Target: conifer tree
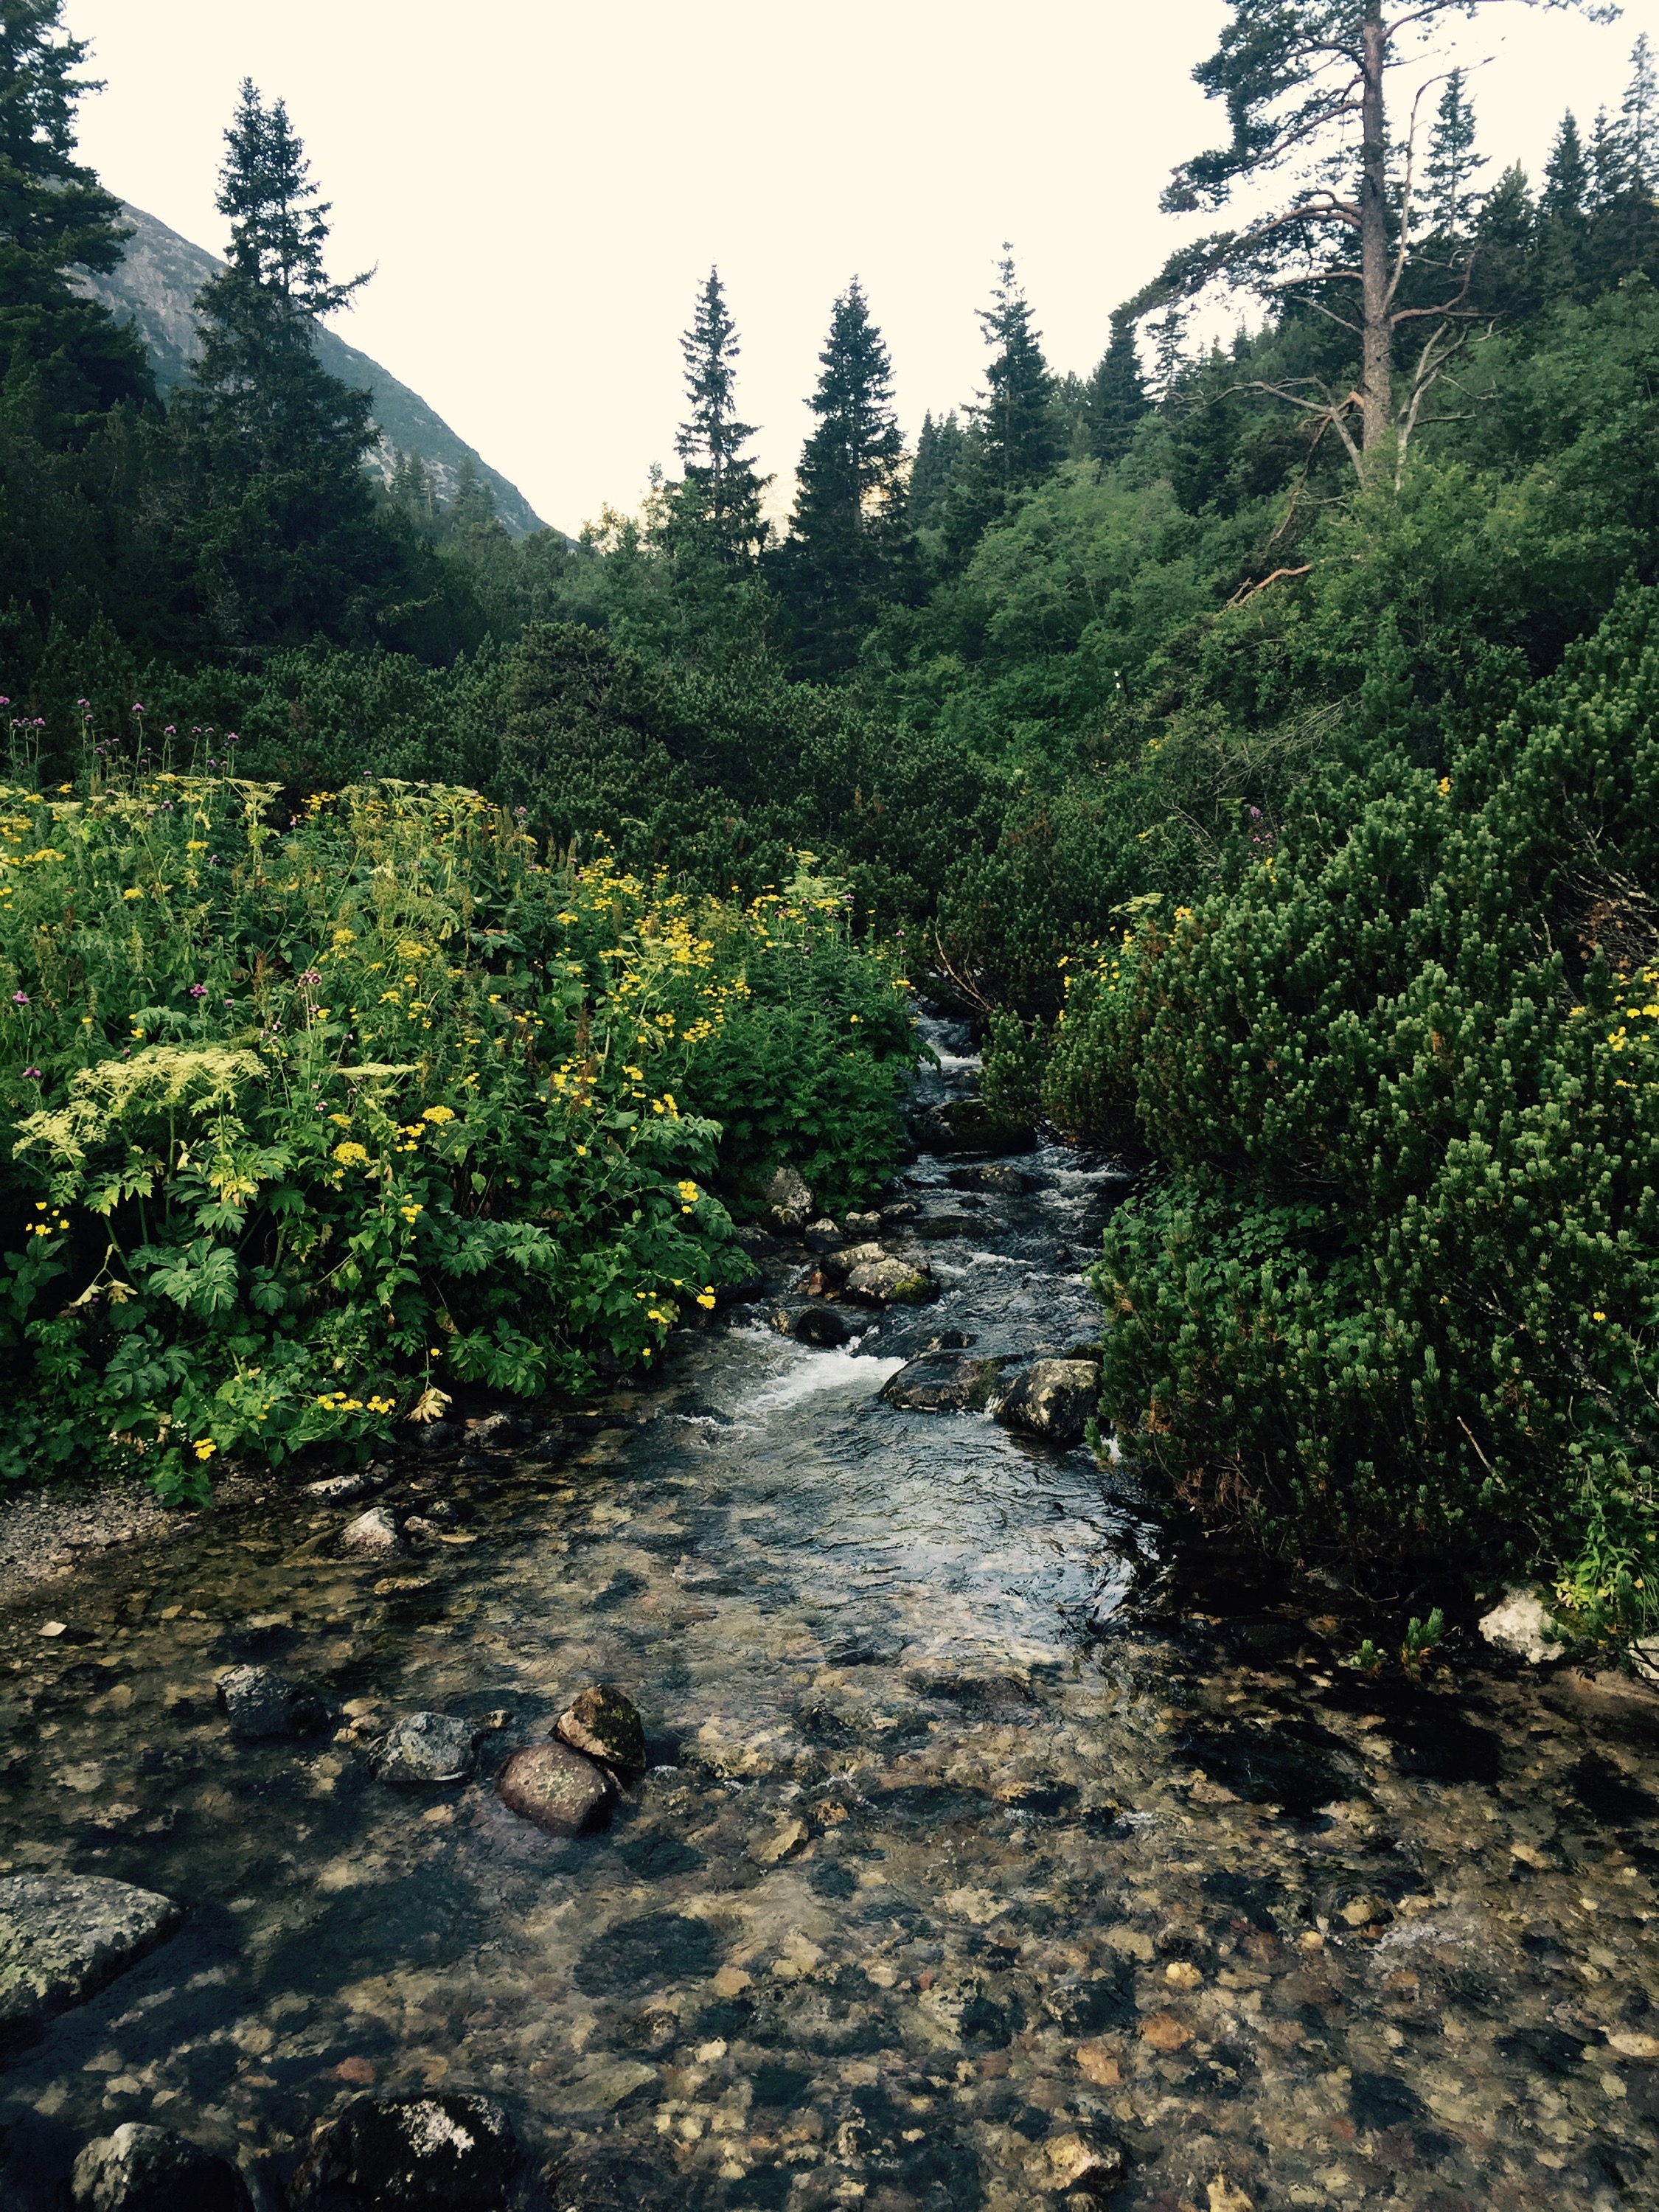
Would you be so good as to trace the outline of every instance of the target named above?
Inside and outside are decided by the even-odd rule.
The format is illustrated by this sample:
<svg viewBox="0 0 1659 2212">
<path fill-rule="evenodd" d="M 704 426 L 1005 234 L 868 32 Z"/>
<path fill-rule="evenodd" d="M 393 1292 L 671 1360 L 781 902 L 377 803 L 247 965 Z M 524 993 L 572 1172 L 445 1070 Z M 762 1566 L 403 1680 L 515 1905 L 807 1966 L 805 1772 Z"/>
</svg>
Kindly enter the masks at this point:
<svg viewBox="0 0 1659 2212">
<path fill-rule="evenodd" d="M 1540 212 L 1547 218 L 1555 218 L 1571 226 L 1581 226 L 1584 218 L 1589 187 L 1589 172 L 1575 116 L 1569 111 L 1565 112 L 1546 166 L 1544 188 L 1540 199 Z"/>
<path fill-rule="evenodd" d="M 74 160 L 76 111 L 82 95 L 100 86 L 78 74 L 89 51 L 86 41 L 59 33 L 63 0 L 7 0 L 0 9 L 0 371 L 8 416 L 50 444 L 73 439 L 92 417 L 122 401 L 140 402 L 153 396 L 154 386 L 144 353 L 131 329 L 74 289 L 70 273 L 76 267 L 106 272 L 118 264 L 130 229 L 122 227 L 120 201 L 102 188 L 93 171 Z"/>
<path fill-rule="evenodd" d="M 1485 157 L 1474 153 L 1475 119 L 1462 68 L 1454 68 L 1449 74 L 1430 136 L 1425 175 L 1430 189 L 1430 207 L 1436 228 L 1449 236 L 1462 234 L 1480 198 L 1469 189 L 1477 170 L 1486 165 Z"/>
<path fill-rule="evenodd" d="M 689 543 L 729 564 L 742 565 L 751 560 L 767 534 L 759 507 L 769 478 L 761 479 L 743 449 L 756 431 L 736 414 L 735 363 L 739 349 L 736 329 L 716 267 L 699 293 L 692 326 L 681 338 L 690 412 L 676 435 L 676 450 L 684 466 L 684 479 L 672 503 L 671 538 L 684 546 Z"/>
<path fill-rule="evenodd" d="M 1588 153 L 1589 184 L 1588 204 L 1591 214 L 1602 215 L 1632 189 L 1634 180 L 1630 149 L 1623 129 L 1610 119 L 1604 107 L 1595 116 Z"/>
<path fill-rule="evenodd" d="M 1112 318 L 1110 342 L 1085 389 L 1085 418 L 1091 451 L 1103 463 L 1115 463 L 1127 450 L 1136 423 L 1151 410 L 1140 364 L 1134 326 L 1127 313 L 1120 309 Z"/>
<path fill-rule="evenodd" d="M 963 457 L 966 436 L 954 410 L 936 420 L 930 410 L 925 414 L 910 473 L 908 500 L 909 521 L 917 529 L 931 527 L 936 520 L 939 506 Z"/>
<path fill-rule="evenodd" d="M 1183 368 L 1183 343 L 1187 315 L 1172 302 L 1152 327 L 1154 351 L 1152 385 L 1158 405 L 1167 414 L 1172 410 Z"/>
<path fill-rule="evenodd" d="M 1644 189 L 1652 189 L 1656 177 L 1656 138 L 1659 132 L 1659 82 L 1647 33 L 1639 34 L 1631 54 L 1632 76 L 1620 106 L 1623 136 L 1635 184 Z"/>
<path fill-rule="evenodd" d="M 977 312 L 987 345 L 994 349 L 983 398 L 969 410 L 982 439 L 987 471 L 993 483 L 1006 492 L 1033 483 L 1048 473 L 1063 456 L 1064 441 L 1054 405 L 1056 386 L 1041 349 L 1040 333 L 1032 329 L 1030 307 L 1018 283 L 1011 249 L 1005 244 L 991 307 Z"/>
<path fill-rule="evenodd" d="M 896 580 L 906 539 L 902 439 L 891 407 L 891 362 L 856 276 L 834 304 L 817 386 L 808 404 L 818 420 L 802 452 L 792 532 L 783 567 L 786 595 L 796 623 L 797 660 L 804 673 L 823 681 L 844 672 Z"/>
</svg>

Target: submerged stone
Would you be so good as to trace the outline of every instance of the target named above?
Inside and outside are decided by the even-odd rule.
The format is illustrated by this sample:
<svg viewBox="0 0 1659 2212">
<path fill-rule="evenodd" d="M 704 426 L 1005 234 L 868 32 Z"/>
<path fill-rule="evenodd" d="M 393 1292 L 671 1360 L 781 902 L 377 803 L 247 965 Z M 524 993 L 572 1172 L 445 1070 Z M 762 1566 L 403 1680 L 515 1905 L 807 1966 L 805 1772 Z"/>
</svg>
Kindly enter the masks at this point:
<svg viewBox="0 0 1659 2212">
<path fill-rule="evenodd" d="M 1008 1358 L 1002 1357 L 968 1358 L 955 1351 L 940 1351 L 915 1357 L 885 1382 L 879 1394 L 884 1401 L 898 1409 L 932 1411 L 982 1411 L 988 1403 Z"/>
<path fill-rule="evenodd" d="M 228 2161 L 174 2131 L 142 2124 L 125 2123 L 109 2136 L 86 2143 L 75 2161 L 70 2187 L 73 2212 L 249 2212 L 251 2199 L 240 2172 Z"/>
<path fill-rule="evenodd" d="M 502 2107 L 487 2097 L 458 2094 L 432 2094 L 380 2101 L 360 2097 L 338 2117 L 319 2128 L 289 2188 L 289 2201 L 297 2212 L 495 2212 L 506 2205 L 522 2158 L 511 2122 Z"/>
<path fill-rule="evenodd" d="M 219 1678 L 216 1687 L 219 1704 L 229 1719 L 231 1733 L 239 1741 L 273 1737 L 299 1738 L 318 1733 L 328 1727 L 331 1717 L 327 1703 L 314 1686 L 301 1679 L 287 1678 L 263 1666 L 247 1664 L 231 1668 Z"/>
<path fill-rule="evenodd" d="M 450 1784 L 465 1779 L 472 1769 L 476 1734 L 472 1725 L 454 1717 L 423 1711 L 402 1718 L 389 1731 L 376 1765 L 380 1780 L 398 1784 Z"/>
<path fill-rule="evenodd" d="M 0 1879 L 0 2029 L 25 2029 L 87 1998 L 174 1930 L 183 1917 L 182 1907 L 166 1896 L 103 1876 L 31 1875 Z"/>
<path fill-rule="evenodd" d="M 604 1824 L 615 1796 L 614 1784 L 600 1766 L 562 1742 L 533 1745 L 512 1755 L 502 1770 L 497 1787 L 502 1802 L 510 1810 L 554 1836 L 566 1838 L 584 1834 Z"/>
<path fill-rule="evenodd" d="M 625 1771 L 642 1771 L 646 1763 L 644 1733 L 641 1716 L 631 1700 L 615 1685 L 599 1685 L 582 1690 L 556 1723 L 556 1733 L 566 1743 L 591 1758 Z"/>
</svg>

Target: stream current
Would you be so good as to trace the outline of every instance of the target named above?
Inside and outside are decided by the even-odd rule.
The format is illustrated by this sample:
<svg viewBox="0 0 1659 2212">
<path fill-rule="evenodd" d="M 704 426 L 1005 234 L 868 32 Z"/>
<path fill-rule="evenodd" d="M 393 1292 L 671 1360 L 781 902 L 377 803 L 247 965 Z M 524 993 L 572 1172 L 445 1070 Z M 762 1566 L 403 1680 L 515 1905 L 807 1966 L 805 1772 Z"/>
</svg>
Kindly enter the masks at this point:
<svg viewBox="0 0 1659 2212">
<path fill-rule="evenodd" d="M 407 1453 L 376 1501 L 428 1525 L 399 1559 L 347 1559 L 337 1536 L 362 1504 L 321 1506 L 295 1483 L 28 1595 L 0 1616 L 0 1873 L 100 1873 L 165 1893 L 188 1908 L 177 1935 L 0 2063 L 0 2205 L 55 2209 L 77 2147 L 125 2120 L 153 2120 L 239 2158 L 274 2205 L 312 2127 L 364 2091 L 482 2090 L 506 2106 L 556 2206 L 958 2212 L 1097 2201 L 1075 2190 L 1078 2142 L 1121 2161 L 1113 2205 L 1164 2212 L 1375 2206 L 1449 2212 L 1659 2204 L 1659 1804 L 1648 1794 L 1659 1699 L 1467 1649 L 1422 1687 L 1366 1680 L 1339 1663 L 1358 1640 L 1344 1594 L 1152 1571 L 1149 1524 L 1122 1470 L 1018 1439 L 982 1414 L 896 1412 L 877 1393 L 902 1358 L 953 1332 L 981 1354 L 1063 1353 L 1099 1327 L 1080 1272 L 1127 1181 L 1113 1165 L 1052 1147 L 1024 1156 L 1024 1194 L 961 1193 L 926 1156 L 903 1179 L 919 1212 L 882 1241 L 927 1258 L 943 1289 L 937 1304 L 884 1316 L 850 1349 L 813 1350 L 770 1326 L 805 1255 L 770 1261 L 772 1295 L 677 1339 L 661 1374 L 568 1421 L 562 1457 Z M 644 1713 L 651 1765 L 603 1834 L 558 1842 L 507 1811 L 491 1778 L 586 1685 L 619 1683 Z M 317 1682 L 339 1716 L 334 1734 L 234 1745 L 214 1698 L 216 1675 L 248 1660 Z M 393 1719 L 418 1709 L 455 1713 L 486 1729 L 476 1779 L 419 1792 L 375 1779 L 373 1746 Z M 973 1085 L 966 1042 L 934 1024 L 933 1095 Z"/>
</svg>

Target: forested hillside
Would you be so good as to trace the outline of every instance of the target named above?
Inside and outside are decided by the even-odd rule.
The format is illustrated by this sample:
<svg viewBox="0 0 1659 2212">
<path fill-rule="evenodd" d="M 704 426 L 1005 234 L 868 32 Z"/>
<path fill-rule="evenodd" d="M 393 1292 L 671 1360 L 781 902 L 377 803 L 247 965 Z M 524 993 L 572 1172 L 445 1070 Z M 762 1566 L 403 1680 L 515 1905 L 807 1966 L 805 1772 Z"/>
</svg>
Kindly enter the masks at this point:
<svg viewBox="0 0 1659 2212">
<path fill-rule="evenodd" d="M 114 1433 L 179 1468 L 280 1430 L 289 1443 L 368 1436 L 433 1382 L 433 1351 L 507 1389 L 654 1347 L 681 1299 L 715 1296 L 744 1178 L 810 1151 L 825 1182 L 863 1195 L 901 1157 L 902 982 L 971 1013 L 988 1039 L 987 1096 L 1011 1133 L 1038 1119 L 1148 1163 L 1097 1267 L 1105 1346 L 1101 1422 L 1182 1506 L 1291 1558 L 1427 1553 L 1547 1567 L 1587 1632 L 1627 1632 L 1651 1620 L 1659 1267 L 1659 107 L 1646 40 L 1590 127 L 1565 116 L 1540 176 L 1481 153 L 1463 76 L 1437 85 L 1408 185 L 1381 98 L 1352 141 L 1335 92 L 1369 68 L 1360 6 L 1239 1 L 1201 82 L 1226 103 L 1234 137 L 1176 176 L 1170 210 L 1222 207 L 1281 137 L 1352 172 L 1182 249 L 1117 313 L 1088 377 L 1052 366 L 1012 261 L 983 310 L 985 383 L 904 447 L 877 307 L 854 279 L 831 307 L 788 520 L 771 521 L 742 412 L 736 308 L 712 270 L 694 301 L 678 474 L 582 538 L 508 537 L 477 485 L 446 504 L 413 463 L 381 491 L 366 478 L 367 402 L 319 367 L 315 331 L 343 298 L 289 118 L 248 88 L 228 139 L 228 264 L 200 295 L 201 356 L 164 404 L 134 343 L 69 279 L 118 252 L 118 207 L 72 159 L 75 51 L 44 0 L 8 15 L 3 156 L 31 212 L 0 247 L 0 655 L 12 710 L 0 1076 L 17 1133 L 0 1184 L 14 1289 L 1 1356 L 47 1406 L 21 1456 Z M 1245 318 L 1225 346 L 1188 335 L 1219 285 Z M 534 1357 L 507 1288 L 517 1268 L 543 1285 Z M 715 997 L 694 1005 L 675 945 Z"/>
</svg>

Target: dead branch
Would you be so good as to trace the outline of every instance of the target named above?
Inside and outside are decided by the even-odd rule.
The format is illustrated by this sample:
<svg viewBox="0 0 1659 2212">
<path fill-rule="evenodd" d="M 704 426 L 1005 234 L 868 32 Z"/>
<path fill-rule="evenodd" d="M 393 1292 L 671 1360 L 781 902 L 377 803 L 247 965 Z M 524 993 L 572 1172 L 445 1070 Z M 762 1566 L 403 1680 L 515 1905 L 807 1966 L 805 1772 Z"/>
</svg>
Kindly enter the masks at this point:
<svg viewBox="0 0 1659 2212">
<path fill-rule="evenodd" d="M 1241 586 L 1224 605 L 1229 609 L 1241 606 L 1281 578 L 1294 578 L 1310 574 L 1313 564 L 1310 562 L 1297 567 L 1280 567 L 1259 581 Z"/>
</svg>

